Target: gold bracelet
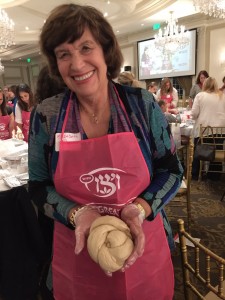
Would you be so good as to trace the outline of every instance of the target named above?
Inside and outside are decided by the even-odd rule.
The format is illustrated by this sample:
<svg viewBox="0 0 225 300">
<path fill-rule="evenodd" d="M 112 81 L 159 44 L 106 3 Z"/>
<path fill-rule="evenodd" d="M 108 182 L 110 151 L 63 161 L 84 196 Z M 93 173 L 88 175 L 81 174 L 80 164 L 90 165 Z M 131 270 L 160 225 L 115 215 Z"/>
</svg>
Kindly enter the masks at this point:
<svg viewBox="0 0 225 300">
<path fill-rule="evenodd" d="M 145 217 L 146 219 L 146 214 L 145 210 L 141 204 L 139 203 L 135 203 L 135 204 L 139 210 L 140 212 L 140 214 L 144 221 Z"/>
<path fill-rule="evenodd" d="M 76 208 L 75 208 L 70 217 L 70 221 L 69 219 L 71 225 L 75 228 L 76 227 L 75 222 L 75 217 L 78 211 L 84 208 L 86 206 L 80 206 Z"/>
</svg>

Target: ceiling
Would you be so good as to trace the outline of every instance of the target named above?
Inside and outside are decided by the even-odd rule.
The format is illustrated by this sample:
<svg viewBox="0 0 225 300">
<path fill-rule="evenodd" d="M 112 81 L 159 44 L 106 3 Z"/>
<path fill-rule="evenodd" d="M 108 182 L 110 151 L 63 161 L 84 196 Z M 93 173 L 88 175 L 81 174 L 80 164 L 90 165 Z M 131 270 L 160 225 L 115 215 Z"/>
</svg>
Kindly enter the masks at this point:
<svg viewBox="0 0 225 300">
<path fill-rule="evenodd" d="M 165 23 L 165 21 L 169 16 L 169 11 L 173 11 L 177 18 L 179 18 L 192 15 L 197 13 L 193 5 L 193 0 L 109 0 L 73 0 L 69 1 L 59 0 L 0 0 L 0 7 L 5 9 L 10 19 L 14 20 L 15 26 L 15 46 L 0 51 L 0 56 L 3 61 L 7 61 L 21 59 L 28 57 L 37 56 L 39 52 L 38 41 L 40 31 L 50 11 L 56 6 L 65 3 L 88 4 L 96 7 L 104 13 L 107 12 L 108 14 L 107 18 L 113 27 L 116 34 L 119 37 L 151 28 L 154 23 Z"/>
</svg>

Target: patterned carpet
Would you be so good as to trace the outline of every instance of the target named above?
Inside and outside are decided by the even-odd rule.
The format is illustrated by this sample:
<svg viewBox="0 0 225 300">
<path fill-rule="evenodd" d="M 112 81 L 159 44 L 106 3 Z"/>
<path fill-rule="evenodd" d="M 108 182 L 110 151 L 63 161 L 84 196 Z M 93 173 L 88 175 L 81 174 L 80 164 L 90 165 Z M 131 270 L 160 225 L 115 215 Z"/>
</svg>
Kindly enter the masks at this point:
<svg viewBox="0 0 225 300">
<path fill-rule="evenodd" d="M 192 218 L 190 231 L 192 236 L 201 239 L 201 243 L 220 256 L 225 257 L 225 198 L 223 202 L 220 201 L 221 197 L 225 190 L 224 177 L 220 182 L 210 181 L 204 181 L 200 182 L 196 181 L 192 181 L 191 186 L 191 206 Z M 179 244 L 172 256 L 175 273 L 175 291 L 174 300 L 184 300 L 183 283 L 183 278 L 181 266 L 181 260 L 179 246 Z M 173 229 L 174 235 L 177 233 L 177 220 L 182 215 L 186 215 L 186 211 L 185 207 L 174 208 L 170 203 L 166 209 Z M 207 293 L 199 283 L 198 285 L 201 291 Z M 213 274 L 212 278 L 212 283 L 217 275 Z M 193 295 L 193 300 L 199 299 L 197 296 Z"/>
</svg>

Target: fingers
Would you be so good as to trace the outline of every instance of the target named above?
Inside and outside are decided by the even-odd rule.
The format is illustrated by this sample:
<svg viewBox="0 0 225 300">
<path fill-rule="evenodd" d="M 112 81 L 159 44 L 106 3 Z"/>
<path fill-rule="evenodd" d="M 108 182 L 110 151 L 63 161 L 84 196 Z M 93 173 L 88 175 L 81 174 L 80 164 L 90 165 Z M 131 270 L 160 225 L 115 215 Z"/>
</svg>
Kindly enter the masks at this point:
<svg viewBox="0 0 225 300">
<path fill-rule="evenodd" d="M 75 233 L 76 243 L 75 250 L 75 254 L 77 255 L 83 250 L 85 243 L 85 236 L 84 232 L 82 232 L 78 229 L 80 228 L 76 228 Z"/>
</svg>

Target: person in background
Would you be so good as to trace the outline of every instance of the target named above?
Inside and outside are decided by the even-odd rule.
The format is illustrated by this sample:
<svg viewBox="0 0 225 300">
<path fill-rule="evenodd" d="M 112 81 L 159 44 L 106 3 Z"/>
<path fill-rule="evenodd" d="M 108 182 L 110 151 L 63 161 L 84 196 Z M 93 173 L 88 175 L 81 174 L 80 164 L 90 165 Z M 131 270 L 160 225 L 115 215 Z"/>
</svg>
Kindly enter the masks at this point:
<svg viewBox="0 0 225 300">
<path fill-rule="evenodd" d="M 198 74 L 196 81 L 196 82 L 192 87 L 190 91 L 189 100 L 189 107 L 192 108 L 194 100 L 197 94 L 202 91 L 203 84 L 206 78 L 207 79 L 209 77 L 208 72 L 205 70 L 201 70 Z"/>
<path fill-rule="evenodd" d="M 172 114 L 168 112 L 167 104 L 164 100 L 160 100 L 159 102 L 158 100 L 158 103 L 168 122 L 171 123 L 180 123 L 181 121 L 180 116 L 179 114 L 175 115 Z"/>
<path fill-rule="evenodd" d="M 35 97 L 36 103 L 41 103 L 43 100 L 55 95 L 59 94 L 65 91 L 65 85 L 57 79 L 51 77 L 50 75 L 48 66 L 43 66 L 39 73 L 36 88 Z"/>
<path fill-rule="evenodd" d="M 175 195 L 181 184 L 183 171 L 177 156 L 169 125 L 152 95 L 144 89 L 121 85 L 111 80 L 118 77 L 123 61 L 122 55 L 118 42 L 111 26 L 101 12 L 90 6 L 71 4 L 63 4 L 53 10 L 43 26 L 40 37 L 41 52 L 47 58 L 51 74 L 62 80 L 68 88 L 64 94 L 51 97 L 38 104 L 31 122 L 28 153 L 29 177 L 29 192 L 34 203 L 46 214 L 54 218 L 53 273 L 53 292 L 56 300 L 115 300 L 138 299 L 147 300 L 164 299 L 173 300 L 174 278 L 171 257 L 163 223 L 168 233 L 168 238 L 172 245 L 173 241 L 169 224 L 163 208 Z M 87 239 L 91 225 L 103 215 L 113 215 L 125 222 L 129 228 L 133 237 L 134 249 L 119 271 L 112 273 L 103 270 L 90 257 L 87 250 Z M 86 180 L 91 176 L 93 180 Z"/>
<path fill-rule="evenodd" d="M 30 88 L 27 84 L 22 83 L 17 86 L 16 92 L 16 96 L 18 100 L 16 104 L 15 111 L 15 125 L 19 127 L 21 130 L 24 137 L 24 141 L 28 142 L 29 125 L 30 121 L 30 114 L 34 106 L 34 99 L 33 94 Z"/>
<path fill-rule="evenodd" d="M 202 92 L 200 92 L 196 95 L 194 103 L 191 111 L 192 119 L 195 120 L 193 131 L 194 137 L 194 143 L 196 147 L 198 141 L 200 128 L 200 124 L 205 127 L 206 126 L 225 126 L 225 95 L 218 89 L 218 85 L 215 79 L 216 78 L 208 77 L 203 84 Z M 198 179 L 200 163 L 199 160 L 194 158 L 192 168 L 192 179 Z"/>
<path fill-rule="evenodd" d="M 125 71 L 126 72 L 121 72 L 118 77 L 118 80 L 117 78 L 119 84 L 135 87 L 141 87 L 141 86 L 140 82 L 136 79 L 133 73 Z"/>
<path fill-rule="evenodd" d="M 3 92 L 1 90 L 0 92 L 0 140 L 4 140 L 12 138 L 12 133 L 14 126 L 14 116 L 12 110 L 12 108 L 8 106 Z"/>
<path fill-rule="evenodd" d="M 220 92 L 221 90 L 224 94 L 225 92 L 225 75 L 222 80 L 223 84 L 220 89 Z"/>
<path fill-rule="evenodd" d="M 178 99 L 178 94 L 177 90 L 173 87 L 171 82 L 169 78 L 165 77 L 167 78 L 163 78 L 161 83 L 161 87 L 157 92 L 156 97 L 157 101 L 162 100 L 164 100 L 167 104 L 169 114 L 170 113 L 177 114 L 178 112 L 176 108 L 177 107 Z"/>
<path fill-rule="evenodd" d="M 3 93 L 5 97 L 6 103 L 7 103 L 9 99 L 8 94 L 8 88 L 9 88 L 7 85 L 3 87 Z"/>
<path fill-rule="evenodd" d="M 18 100 L 16 96 L 16 91 L 17 87 L 16 85 L 13 85 L 9 86 L 8 92 L 8 96 L 9 100 L 8 101 L 8 105 L 10 105 L 12 107 L 14 115 L 15 117 L 15 109 L 17 101 Z"/>
<path fill-rule="evenodd" d="M 158 88 L 158 84 L 155 82 L 153 81 L 149 83 L 148 87 L 148 91 L 152 93 L 155 99 L 156 99 L 156 95 Z"/>
</svg>

